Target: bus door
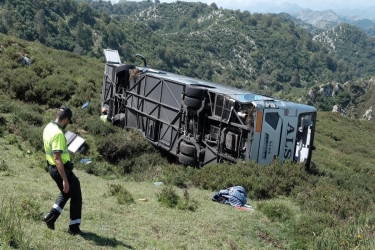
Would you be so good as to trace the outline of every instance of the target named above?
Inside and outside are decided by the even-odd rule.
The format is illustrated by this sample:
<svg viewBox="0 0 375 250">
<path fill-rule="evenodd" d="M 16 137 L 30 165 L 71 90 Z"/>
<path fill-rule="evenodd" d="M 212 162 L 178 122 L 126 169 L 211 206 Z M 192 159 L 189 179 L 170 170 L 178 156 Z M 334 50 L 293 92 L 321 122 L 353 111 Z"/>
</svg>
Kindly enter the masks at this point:
<svg viewBox="0 0 375 250">
<path fill-rule="evenodd" d="M 260 130 L 260 136 L 258 152 L 258 156 L 257 163 L 271 163 L 279 154 L 280 143 L 282 131 L 282 120 L 279 114 L 280 109 L 268 108 L 263 110 L 263 114 L 261 126 L 259 127 L 258 121 L 256 121 L 256 132 Z"/>
</svg>

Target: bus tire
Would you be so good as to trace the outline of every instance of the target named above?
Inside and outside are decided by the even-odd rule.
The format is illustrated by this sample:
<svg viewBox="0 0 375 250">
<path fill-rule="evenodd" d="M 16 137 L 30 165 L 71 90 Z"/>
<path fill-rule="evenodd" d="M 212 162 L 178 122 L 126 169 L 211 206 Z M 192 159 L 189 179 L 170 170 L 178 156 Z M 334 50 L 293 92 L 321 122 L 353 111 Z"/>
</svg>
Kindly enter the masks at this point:
<svg viewBox="0 0 375 250">
<path fill-rule="evenodd" d="M 180 145 L 180 149 L 179 147 L 181 153 L 187 156 L 191 156 L 194 157 L 196 153 L 196 149 L 194 145 L 192 144 L 190 144 L 184 141 L 181 141 Z"/>
<path fill-rule="evenodd" d="M 201 87 L 191 86 L 193 85 L 187 85 L 185 89 L 185 95 L 190 97 L 201 98 L 202 98 L 205 91 L 205 89 Z"/>
<path fill-rule="evenodd" d="M 186 106 L 194 109 L 198 109 L 201 108 L 202 104 L 202 100 L 185 96 L 184 101 L 184 102 Z"/>
<path fill-rule="evenodd" d="M 194 166 L 196 165 L 196 161 L 194 157 L 183 155 L 185 154 L 179 153 L 178 155 L 178 159 L 180 163 L 186 166 Z"/>
</svg>

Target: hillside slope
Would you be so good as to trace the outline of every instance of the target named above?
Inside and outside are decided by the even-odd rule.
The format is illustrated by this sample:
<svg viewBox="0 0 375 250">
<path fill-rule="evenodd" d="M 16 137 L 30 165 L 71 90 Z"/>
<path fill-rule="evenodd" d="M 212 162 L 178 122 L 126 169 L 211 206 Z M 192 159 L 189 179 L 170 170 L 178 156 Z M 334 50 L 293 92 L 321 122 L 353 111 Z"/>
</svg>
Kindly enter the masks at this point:
<svg viewBox="0 0 375 250">
<path fill-rule="evenodd" d="M 102 48 L 117 49 L 124 60 L 130 63 L 137 63 L 135 54 L 140 53 L 144 55 L 152 66 L 166 70 L 247 89 L 269 95 L 306 102 L 304 95 L 311 87 L 330 81 L 344 82 L 357 79 L 355 58 L 351 60 L 341 60 L 341 55 L 329 50 L 313 40 L 310 34 L 282 15 L 270 14 L 264 15 L 255 13 L 218 9 L 215 4 L 192 3 L 182 2 L 155 4 L 147 2 L 123 2 L 113 5 L 108 2 L 100 1 L 80 2 L 69 0 L 61 1 L 55 4 L 50 1 L 25 0 L 19 3 L 5 1 L 0 10 L 0 15 L 3 21 L 0 28 L 1 32 L 31 41 L 39 41 L 48 46 L 102 59 Z M 371 58 L 371 52 L 359 42 L 354 51 L 352 47 L 346 48 L 350 54 L 357 52 Z M 374 75 L 374 69 L 370 66 L 361 70 L 360 77 L 368 77 Z"/>
</svg>

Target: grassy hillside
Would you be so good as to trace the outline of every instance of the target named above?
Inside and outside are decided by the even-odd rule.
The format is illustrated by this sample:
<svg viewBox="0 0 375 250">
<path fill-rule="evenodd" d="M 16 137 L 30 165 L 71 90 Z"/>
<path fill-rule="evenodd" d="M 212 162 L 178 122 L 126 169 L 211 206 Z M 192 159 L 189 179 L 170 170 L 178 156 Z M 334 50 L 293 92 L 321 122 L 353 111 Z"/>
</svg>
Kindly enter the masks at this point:
<svg viewBox="0 0 375 250">
<path fill-rule="evenodd" d="M 153 148 L 137 132 L 122 130 L 99 121 L 100 109 L 100 96 L 103 65 L 102 61 L 44 47 L 37 43 L 30 43 L 11 37 L 0 36 L 1 59 L 0 130 L 0 247 L 7 249 L 17 248 L 24 249 L 101 249 L 105 248 L 136 249 L 349 249 L 356 248 L 374 249 L 374 178 L 375 174 L 373 140 L 375 126 L 372 122 L 349 119 L 336 114 L 319 112 L 316 135 L 316 150 L 313 155 L 311 172 L 306 172 L 303 166 L 290 163 L 261 166 L 247 162 L 241 162 L 235 165 L 219 164 L 210 165 L 200 170 L 182 167 Z M 63 102 L 73 109 L 75 122 L 69 129 L 87 139 L 87 147 L 84 152 L 71 155 L 83 187 L 84 207 L 82 228 L 90 234 L 85 238 L 71 237 L 63 233 L 67 226 L 68 214 L 66 210 L 58 222 L 56 231 L 49 231 L 41 221 L 44 214 L 50 207 L 56 195 L 56 188 L 45 169 L 41 138 L 43 128 L 54 116 L 55 109 Z M 242 211 L 210 201 L 212 195 L 219 190 L 234 185 L 243 185 L 247 191 L 249 203 L 256 211 Z M 31 67 L 22 67 L 18 53 L 27 53 L 33 60 Z M 78 163 L 83 158 L 90 158 L 92 163 L 85 165 Z M 156 181 L 161 181 L 165 184 L 158 188 L 152 184 Z M 90 102 L 88 109 L 80 109 L 86 101 Z M 171 206 L 166 208 L 160 200 Z M 148 202 L 139 202 L 144 197 Z"/>
<path fill-rule="evenodd" d="M 81 182 L 84 200 L 82 229 L 89 234 L 84 237 L 72 237 L 65 233 L 69 219 L 68 205 L 57 224 L 55 232 L 48 230 L 41 220 L 55 199 L 57 188 L 45 170 L 43 153 L 34 150 L 18 136 L 7 132 L 3 119 L 8 120 L 8 114 L 0 113 L 1 120 L 0 155 L 0 245 L 2 249 L 134 249 L 352 249 L 357 246 L 361 249 L 371 249 L 375 247 L 373 238 L 375 218 L 373 214 L 374 199 L 373 195 L 375 170 L 372 138 L 375 128 L 370 122 L 352 120 L 329 113 L 320 113 L 316 137 L 316 149 L 313 159 L 314 166 L 311 173 L 304 173 L 300 166 L 293 164 L 262 166 L 241 163 L 233 166 L 220 165 L 208 166 L 201 170 L 185 169 L 181 166 L 170 165 L 147 167 L 117 178 L 103 178 L 87 173 L 89 169 L 105 164 L 96 162 L 86 165 L 79 164 L 76 159 L 76 172 Z M 234 179 L 249 190 L 248 203 L 254 207 L 255 211 L 241 211 L 226 205 L 211 202 L 212 195 L 221 187 L 228 187 Z M 189 195 L 188 202 L 196 204 L 194 209 L 169 208 L 158 202 L 158 195 L 165 193 L 168 185 L 183 200 L 185 189 Z M 118 196 L 112 191 L 116 184 L 126 190 L 126 196 Z M 174 179 L 182 178 L 188 185 L 183 188 L 172 185 Z M 140 174 L 144 179 L 140 182 L 127 181 L 130 177 L 139 178 Z M 156 187 L 152 182 L 163 180 L 164 186 Z M 138 199 L 147 199 L 146 203 Z"/>
</svg>

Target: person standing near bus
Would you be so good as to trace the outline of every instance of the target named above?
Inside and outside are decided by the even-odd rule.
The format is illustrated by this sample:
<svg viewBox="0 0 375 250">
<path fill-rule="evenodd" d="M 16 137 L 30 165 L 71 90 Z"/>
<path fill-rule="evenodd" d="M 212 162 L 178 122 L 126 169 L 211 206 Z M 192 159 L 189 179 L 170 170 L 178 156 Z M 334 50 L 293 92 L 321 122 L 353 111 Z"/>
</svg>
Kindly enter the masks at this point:
<svg viewBox="0 0 375 250">
<path fill-rule="evenodd" d="M 82 198 L 80 182 L 73 172 L 73 164 L 71 163 L 66 140 L 63 130 L 67 127 L 68 124 L 72 124 L 72 112 L 67 106 L 61 106 L 57 112 L 55 121 L 51 121 L 45 128 L 43 132 L 43 137 L 44 147 L 49 173 L 58 186 L 60 193 L 57 198 L 49 213 L 44 217 L 44 221 L 49 229 L 54 230 L 55 228 L 55 222 L 62 212 L 65 205 L 70 198 L 70 221 L 68 233 L 72 235 L 85 235 L 80 229 L 82 205 Z"/>
<path fill-rule="evenodd" d="M 105 122 L 109 121 L 108 116 L 108 110 L 104 107 L 103 106 L 101 115 L 100 117 L 101 121 Z"/>
</svg>

